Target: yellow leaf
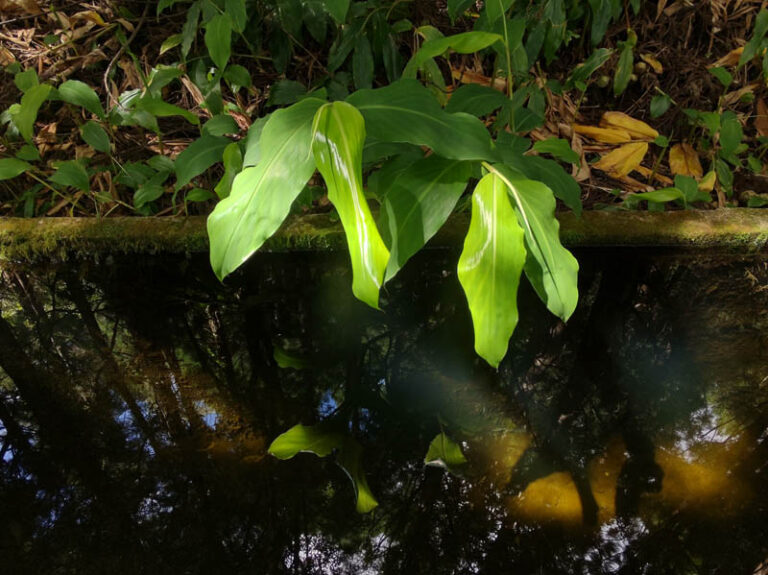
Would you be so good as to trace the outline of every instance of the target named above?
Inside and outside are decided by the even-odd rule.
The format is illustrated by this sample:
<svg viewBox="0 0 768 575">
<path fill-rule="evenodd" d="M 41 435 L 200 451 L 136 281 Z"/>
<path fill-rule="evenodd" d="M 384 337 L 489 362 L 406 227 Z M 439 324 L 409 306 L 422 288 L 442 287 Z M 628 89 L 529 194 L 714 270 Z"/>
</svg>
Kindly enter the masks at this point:
<svg viewBox="0 0 768 575">
<path fill-rule="evenodd" d="M 713 191 L 716 180 L 716 175 L 715 171 L 710 171 L 699 181 L 698 186 L 698 190 L 705 192 L 709 192 Z"/>
<path fill-rule="evenodd" d="M 712 64 L 708 66 L 708 68 L 717 67 L 731 67 L 737 65 L 742 53 L 743 53 L 744 48 L 743 46 L 733 50 Z"/>
<path fill-rule="evenodd" d="M 576 133 L 586 136 L 594 140 L 605 143 L 623 143 L 630 142 L 632 139 L 631 135 L 625 130 L 612 128 L 603 128 L 574 124 L 573 128 Z"/>
<path fill-rule="evenodd" d="M 603 156 L 593 167 L 606 172 L 613 177 L 621 177 L 627 175 L 638 167 L 648 151 L 648 144 L 644 142 L 637 142 L 623 145 Z"/>
<path fill-rule="evenodd" d="M 663 73 L 663 67 L 659 60 L 654 57 L 653 55 L 649 54 L 641 54 L 640 58 L 648 64 L 653 69 L 656 74 L 660 74 Z"/>
<path fill-rule="evenodd" d="M 653 177 L 653 179 L 665 185 L 669 186 L 673 186 L 673 181 L 669 178 L 663 175 L 658 173 L 654 173 L 652 170 L 641 165 L 638 165 L 636 169 L 637 172 L 641 174 L 647 178 Z"/>
<path fill-rule="evenodd" d="M 635 119 L 621 112 L 605 112 L 602 117 L 599 125 L 604 128 L 621 129 L 629 133 L 633 140 L 653 140 L 658 137 L 659 133 L 647 124 L 641 121 Z"/>
<path fill-rule="evenodd" d="M 676 144 L 670 149 L 669 156 L 669 164 L 671 172 L 676 175 L 678 174 L 700 178 L 703 174 L 703 170 L 698 155 L 693 147 L 687 143 Z"/>
</svg>

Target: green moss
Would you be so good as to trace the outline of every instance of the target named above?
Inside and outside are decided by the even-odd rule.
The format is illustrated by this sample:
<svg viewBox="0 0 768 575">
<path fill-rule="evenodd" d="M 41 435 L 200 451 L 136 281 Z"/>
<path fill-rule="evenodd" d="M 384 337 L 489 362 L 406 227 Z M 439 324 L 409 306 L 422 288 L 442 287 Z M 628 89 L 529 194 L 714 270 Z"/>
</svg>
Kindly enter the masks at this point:
<svg viewBox="0 0 768 575">
<path fill-rule="evenodd" d="M 207 235 L 204 217 L 176 218 L 63 218 L 23 219 L 11 218 L 0 220 L 0 261 L 33 261 L 43 258 L 62 259 L 113 253 L 203 253 L 207 251 Z M 656 213 L 640 212 L 585 212 L 580 219 L 570 213 L 559 214 L 562 242 L 571 247 L 617 247 L 621 246 L 717 249 L 738 253 L 752 253 L 768 249 L 768 210 L 750 209 L 725 209 L 723 210 Z M 274 252 L 295 251 L 329 251 L 346 249 L 346 240 L 339 222 L 330 213 L 290 217 L 278 233 L 269 240 L 263 249 Z M 468 214 L 459 214 L 452 217 L 429 244 L 434 247 L 461 248 L 468 224 Z"/>
</svg>

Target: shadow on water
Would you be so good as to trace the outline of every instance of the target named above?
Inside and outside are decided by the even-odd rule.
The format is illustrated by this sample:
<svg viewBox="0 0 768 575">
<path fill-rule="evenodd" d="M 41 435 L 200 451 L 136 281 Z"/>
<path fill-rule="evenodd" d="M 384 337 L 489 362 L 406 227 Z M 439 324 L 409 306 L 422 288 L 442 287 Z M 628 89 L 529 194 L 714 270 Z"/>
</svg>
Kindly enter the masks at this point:
<svg viewBox="0 0 768 575">
<path fill-rule="evenodd" d="M 520 291 L 521 321 L 498 373 L 473 355 L 470 318 L 449 255 L 433 252 L 406 267 L 383 296 L 383 313 L 353 301 L 345 259 L 312 255 L 258 257 L 226 288 L 213 279 L 205 260 L 146 257 L 3 269 L 0 289 L 0 561 L 4 573 L 54 573 L 759 573 L 768 545 L 768 261 L 604 252 L 580 254 L 582 303 L 567 327 L 547 314 L 529 289 Z M 272 440 L 291 426 L 321 421 L 352 434 L 361 443 L 368 482 L 380 505 L 370 515 L 355 514 L 353 486 L 332 459 L 305 454 L 281 462 L 266 453 Z M 468 462 L 455 475 L 422 463 L 430 441 L 441 431 L 460 442 Z"/>
</svg>

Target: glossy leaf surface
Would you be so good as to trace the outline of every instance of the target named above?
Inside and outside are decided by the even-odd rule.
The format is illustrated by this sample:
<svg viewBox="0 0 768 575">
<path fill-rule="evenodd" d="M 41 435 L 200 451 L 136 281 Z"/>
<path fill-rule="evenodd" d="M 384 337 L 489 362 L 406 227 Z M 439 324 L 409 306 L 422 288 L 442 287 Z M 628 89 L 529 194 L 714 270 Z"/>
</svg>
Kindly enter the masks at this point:
<svg viewBox="0 0 768 575">
<path fill-rule="evenodd" d="M 208 219 L 207 225 L 210 242 L 211 264 L 216 275 L 221 279 L 236 269 L 266 241 L 279 227 L 287 216 L 293 201 L 301 191 L 315 170 L 315 163 L 311 153 L 312 121 L 316 111 L 325 102 L 315 99 L 306 99 L 288 108 L 275 112 L 266 123 L 260 139 L 260 158 L 257 166 L 246 168 L 235 179 L 229 196 L 218 204 Z"/>
<path fill-rule="evenodd" d="M 487 130 L 481 121 L 466 114 L 450 114 L 444 111 L 430 91 L 415 80 L 401 80 L 383 88 L 370 90 L 359 90 L 348 97 L 346 101 L 356 107 L 364 117 L 367 135 L 383 142 L 398 142 L 426 146 L 445 158 L 460 160 L 481 160 L 493 157 L 493 145 Z"/>
<path fill-rule="evenodd" d="M 391 254 L 386 273 L 386 280 L 391 279 L 412 255 L 421 249 L 447 220 L 464 190 L 471 175 L 471 165 L 467 162 L 456 162 L 433 155 L 411 164 L 398 174 L 386 192 L 381 213 L 382 227 L 388 237 Z"/>
<path fill-rule="evenodd" d="M 389 253 L 378 231 L 363 192 L 362 181 L 362 153 L 365 136 L 365 127 L 363 117 L 352 105 L 342 102 L 334 102 L 319 109 L 314 120 L 312 150 L 317 167 L 324 179 L 328 190 L 328 197 L 337 209 L 346 235 L 353 271 L 353 292 L 357 298 L 373 307 L 378 309 L 379 292 L 389 257 Z"/>
<path fill-rule="evenodd" d="M 491 172 L 482 178 L 473 192 L 471 221 L 458 264 L 458 277 L 467 297 L 474 328 L 476 352 L 492 366 L 497 367 L 506 354 L 509 340 L 518 321 L 517 294 L 520 278 L 526 259 L 523 230 L 520 226 L 509 198 L 507 186 L 502 178 Z"/>
<path fill-rule="evenodd" d="M 559 223 L 555 216 L 555 199 L 551 190 L 543 183 L 527 179 L 504 166 L 494 166 L 493 170 L 505 181 L 514 204 L 518 220 L 525 233 L 525 243 L 528 254 L 524 272 L 539 296 L 551 312 L 566 321 L 575 310 L 578 299 L 578 287 L 577 283 L 578 263 L 571 253 L 562 246 L 559 237 Z"/>
</svg>

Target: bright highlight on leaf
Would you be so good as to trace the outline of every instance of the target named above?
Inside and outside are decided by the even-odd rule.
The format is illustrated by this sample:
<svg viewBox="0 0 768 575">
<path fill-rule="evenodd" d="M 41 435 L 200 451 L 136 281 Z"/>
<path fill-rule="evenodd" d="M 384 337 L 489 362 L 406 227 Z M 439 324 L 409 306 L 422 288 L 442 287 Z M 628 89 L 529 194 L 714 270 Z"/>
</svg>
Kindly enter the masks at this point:
<svg viewBox="0 0 768 575">
<path fill-rule="evenodd" d="M 389 253 L 377 229 L 364 194 L 362 184 L 362 152 L 365 139 L 365 129 L 363 117 L 353 106 L 344 102 L 335 102 L 321 107 L 314 118 L 312 144 L 312 151 L 317 166 L 324 179 L 328 189 L 328 197 L 338 211 L 346 236 L 353 269 L 353 292 L 357 298 L 378 310 L 379 290 L 382 284 L 389 257 Z"/>
</svg>

